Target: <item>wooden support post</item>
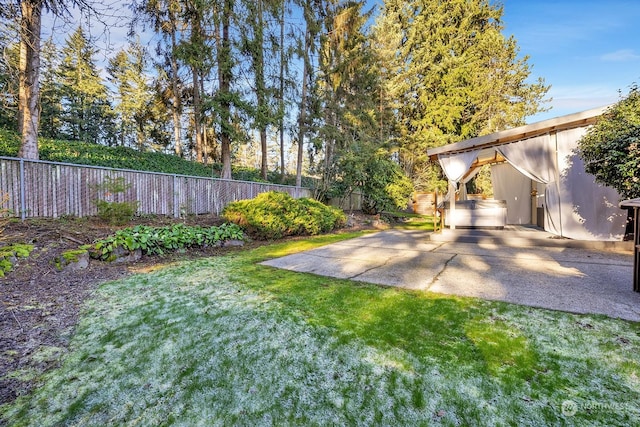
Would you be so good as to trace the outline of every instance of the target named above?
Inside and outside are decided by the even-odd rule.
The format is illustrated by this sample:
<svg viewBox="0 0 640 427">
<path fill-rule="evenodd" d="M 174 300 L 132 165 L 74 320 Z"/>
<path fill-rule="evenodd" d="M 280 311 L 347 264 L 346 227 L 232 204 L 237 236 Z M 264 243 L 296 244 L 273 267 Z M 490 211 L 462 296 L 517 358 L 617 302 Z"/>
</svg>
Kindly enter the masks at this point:
<svg viewBox="0 0 640 427">
<path fill-rule="evenodd" d="M 449 217 L 450 229 L 453 230 L 456 228 L 455 220 L 456 190 L 456 183 L 449 181 L 449 202 L 450 206 L 449 213 L 450 219 Z"/>
<path fill-rule="evenodd" d="M 640 208 L 636 206 L 633 210 L 634 210 L 634 271 L 633 275 L 634 283 L 634 288 L 633 288 L 635 292 L 640 292 L 640 224 L 639 226 L 640 219 L 638 216 L 640 212 Z"/>
<path fill-rule="evenodd" d="M 633 290 L 636 292 L 640 292 L 640 223 L 639 213 L 640 215 L 640 198 L 622 201 L 619 205 L 620 208 L 633 208 L 634 230 L 634 244 L 633 248 L 634 254 L 633 281 Z"/>
</svg>

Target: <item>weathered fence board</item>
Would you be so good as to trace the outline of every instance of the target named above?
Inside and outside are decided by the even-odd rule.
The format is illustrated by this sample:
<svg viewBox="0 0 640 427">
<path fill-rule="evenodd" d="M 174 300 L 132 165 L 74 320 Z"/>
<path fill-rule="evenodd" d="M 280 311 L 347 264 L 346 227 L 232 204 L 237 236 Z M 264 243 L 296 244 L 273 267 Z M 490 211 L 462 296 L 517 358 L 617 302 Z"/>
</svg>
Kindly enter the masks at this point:
<svg viewBox="0 0 640 427">
<path fill-rule="evenodd" d="M 9 209 L 12 216 L 24 218 L 74 216 L 80 217 L 97 215 L 96 201 L 100 199 L 114 202 L 139 201 L 139 214 L 151 214 L 180 216 L 186 214 L 219 214 L 226 205 L 233 201 L 253 198 L 262 192 L 273 191 L 283 191 L 296 198 L 311 196 L 310 189 L 272 184 L 225 180 L 210 178 L 116 169 L 60 163 L 0 157 L 0 198 L 8 194 L 8 200 L 3 207 Z M 98 187 L 108 178 L 115 179 L 121 177 L 130 186 L 125 192 L 117 194 L 107 194 Z"/>
</svg>

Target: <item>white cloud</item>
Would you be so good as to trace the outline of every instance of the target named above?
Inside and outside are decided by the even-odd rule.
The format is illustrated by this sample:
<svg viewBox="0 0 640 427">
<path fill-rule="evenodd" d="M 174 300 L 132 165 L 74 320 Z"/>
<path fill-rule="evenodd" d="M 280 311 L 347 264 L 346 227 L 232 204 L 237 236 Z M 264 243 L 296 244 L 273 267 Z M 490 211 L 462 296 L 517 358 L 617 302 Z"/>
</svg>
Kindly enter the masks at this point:
<svg viewBox="0 0 640 427">
<path fill-rule="evenodd" d="M 601 60 L 609 62 L 619 62 L 634 61 L 640 59 L 640 54 L 636 53 L 633 49 L 621 49 L 616 51 L 605 54 L 600 57 Z"/>
</svg>

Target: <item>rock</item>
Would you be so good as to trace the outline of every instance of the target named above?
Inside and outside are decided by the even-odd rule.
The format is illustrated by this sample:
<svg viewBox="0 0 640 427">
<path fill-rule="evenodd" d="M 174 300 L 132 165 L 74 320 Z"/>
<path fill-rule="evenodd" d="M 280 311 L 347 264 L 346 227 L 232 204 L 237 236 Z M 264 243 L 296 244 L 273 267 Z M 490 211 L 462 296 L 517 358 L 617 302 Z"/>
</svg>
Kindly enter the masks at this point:
<svg viewBox="0 0 640 427">
<path fill-rule="evenodd" d="M 245 241 L 232 239 L 233 240 L 226 240 L 222 242 L 222 246 L 225 247 L 244 246 L 244 242 Z"/>
<path fill-rule="evenodd" d="M 77 261 L 73 262 L 69 262 L 65 268 L 74 271 L 85 269 L 89 266 L 89 260 L 90 258 L 88 252 L 85 252 L 85 253 L 79 256 L 78 257 Z"/>
<path fill-rule="evenodd" d="M 117 246 L 114 250 L 112 254 L 112 258 L 108 261 L 119 263 L 126 262 L 134 262 L 140 260 L 142 257 L 142 253 L 141 249 L 137 249 L 133 251 L 129 251 L 121 246 Z"/>
<path fill-rule="evenodd" d="M 63 252 L 61 256 L 55 259 L 55 263 L 58 270 L 66 270 L 75 271 L 85 269 L 89 266 L 89 262 L 90 256 L 88 250 L 72 250 L 70 251 Z"/>
</svg>

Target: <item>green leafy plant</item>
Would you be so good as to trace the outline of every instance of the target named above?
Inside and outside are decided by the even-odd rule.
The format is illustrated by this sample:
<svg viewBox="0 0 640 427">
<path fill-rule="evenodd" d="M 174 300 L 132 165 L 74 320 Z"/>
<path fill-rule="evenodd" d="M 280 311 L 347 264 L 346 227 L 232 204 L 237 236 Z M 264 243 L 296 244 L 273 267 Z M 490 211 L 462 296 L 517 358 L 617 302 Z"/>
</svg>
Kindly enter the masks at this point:
<svg viewBox="0 0 640 427">
<path fill-rule="evenodd" d="M 325 205 L 315 200 L 307 198 L 295 199 L 286 193 L 280 192 L 265 192 L 253 199 L 234 202 L 226 206 L 222 213 L 223 217 L 229 221 L 244 227 L 248 233 L 260 239 L 276 239 L 293 235 L 313 235 L 330 231 L 343 225 L 347 219 L 341 209 Z"/>
<path fill-rule="evenodd" d="M 102 219 L 114 225 L 122 225 L 131 220 L 137 211 L 138 207 L 138 201 L 113 202 L 109 202 L 102 200 L 97 200 L 96 205 L 98 209 L 98 216 Z"/>
<path fill-rule="evenodd" d="M 363 212 L 370 214 L 377 214 L 383 211 L 407 208 L 406 207 L 414 190 L 413 185 L 409 179 L 402 171 L 399 165 L 388 158 L 384 152 L 381 150 L 368 159 L 365 165 L 365 176 L 361 187 L 364 195 L 363 204 Z"/>
<path fill-rule="evenodd" d="M 597 182 L 615 188 L 623 198 L 635 198 L 640 197 L 640 89 L 637 85 L 633 85 L 627 97 L 610 107 L 607 111 L 587 132 L 578 143 L 579 153 L 585 163 L 585 168 L 587 172 L 595 176 Z"/>
<path fill-rule="evenodd" d="M 244 233 L 240 227 L 234 224 L 226 224 L 210 227 L 190 226 L 183 224 L 176 224 L 171 226 L 157 227 L 140 225 L 119 230 L 110 236 L 95 242 L 92 253 L 93 257 L 109 261 L 115 259 L 115 252 L 119 246 L 129 251 L 139 250 L 144 254 L 150 255 L 157 254 L 163 254 L 168 251 L 172 251 L 194 247 L 201 247 L 218 245 L 225 241 L 232 240 L 244 240 Z"/>
<path fill-rule="evenodd" d="M 412 183 L 397 163 L 390 159 L 388 152 L 383 149 L 374 150 L 368 147 L 343 153 L 338 164 L 338 178 L 331 183 L 331 187 L 325 196 L 326 198 L 347 196 L 357 189 L 363 194 L 363 202 L 362 209 L 365 213 L 374 215 L 384 211 L 396 210 L 406 208 L 414 188 Z"/>
<path fill-rule="evenodd" d="M 98 211 L 98 216 L 102 219 L 112 224 L 119 225 L 125 224 L 132 219 L 137 211 L 139 202 L 137 201 L 128 201 L 118 202 L 110 200 L 96 200 L 96 204 Z M 101 184 L 96 185 L 97 190 L 103 193 L 104 199 L 111 199 L 114 195 L 124 193 L 131 188 L 131 184 L 127 183 L 123 177 L 110 178 L 108 175 Z"/>
<path fill-rule="evenodd" d="M 12 270 L 13 266 L 12 258 L 27 258 L 33 250 L 34 246 L 29 244 L 20 244 L 16 243 L 16 244 L 7 245 L 7 246 L 0 247 L 0 277 L 4 277 L 6 273 Z"/>
</svg>

